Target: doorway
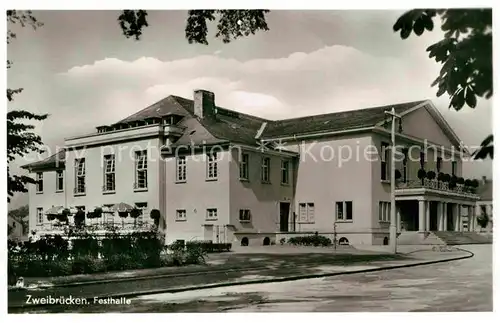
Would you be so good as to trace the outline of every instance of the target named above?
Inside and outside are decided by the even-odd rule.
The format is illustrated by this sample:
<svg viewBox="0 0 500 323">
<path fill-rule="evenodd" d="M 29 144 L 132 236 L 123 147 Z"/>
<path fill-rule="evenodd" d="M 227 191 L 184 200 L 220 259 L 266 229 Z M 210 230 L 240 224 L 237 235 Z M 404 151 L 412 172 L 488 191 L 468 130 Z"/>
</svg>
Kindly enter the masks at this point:
<svg viewBox="0 0 500 323">
<path fill-rule="evenodd" d="M 288 232 L 289 230 L 289 220 L 290 206 L 290 202 L 280 202 L 279 214 L 280 218 L 280 222 L 279 226 L 280 232 Z"/>
</svg>

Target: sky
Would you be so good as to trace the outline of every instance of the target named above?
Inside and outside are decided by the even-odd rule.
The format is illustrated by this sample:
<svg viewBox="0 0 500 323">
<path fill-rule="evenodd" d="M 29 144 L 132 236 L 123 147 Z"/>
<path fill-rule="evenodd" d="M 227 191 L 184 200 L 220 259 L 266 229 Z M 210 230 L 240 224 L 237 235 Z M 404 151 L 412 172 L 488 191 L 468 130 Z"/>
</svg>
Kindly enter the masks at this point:
<svg viewBox="0 0 500 323">
<path fill-rule="evenodd" d="M 189 44 L 183 35 L 188 11 L 149 11 L 149 25 L 140 41 L 124 38 L 117 21 L 119 11 L 34 11 L 35 17 L 45 25 L 38 29 L 13 27 L 18 36 L 7 48 L 7 57 L 15 63 L 7 75 L 7 85 L 12 88 L 23 87 L 24 91 L 7 108 L 51 114 L 46 121 L 37 124 L 36 132 L 40 134 L 47 147 L 47 154 L 64 145 L 64 138 L 95 131 L 96 126 L 113 123 L 171 94 L 191 98 L 193 89 L 202 88 L 214 92 L 217 105 L 266 118 L 277 119 L 356 109 L 430 98 L 466 145 L 478 145 L 492 130 L 492 101 L 480 100 L 476 109 L 448 110 L 448 96 L 436 97 L 437 88 L 429 86 L 439 73 L 440 65 L 429 58 L 425 48 L 442 38 L 442 32 L 438 29 L 419 37 L 413 35 L 404 41 L 391 28 L 403 11 L 378 10 L 336 11 L 271 11 L 267 16 L 269 30 L 225 44 L 215 37 L 215 25 L 210 25 L 209 45 Z M 464 164 L 464 174 L 469 177 L 491 176 L 491 161 Z M 27 203 L 26 195 L 17 194 L 8 208 L 14 208 Z M 12 171 L 22 173 L 18 166 L 26 164 L 27 160 L 17 160 L 11 165 Z"/>
</svg>

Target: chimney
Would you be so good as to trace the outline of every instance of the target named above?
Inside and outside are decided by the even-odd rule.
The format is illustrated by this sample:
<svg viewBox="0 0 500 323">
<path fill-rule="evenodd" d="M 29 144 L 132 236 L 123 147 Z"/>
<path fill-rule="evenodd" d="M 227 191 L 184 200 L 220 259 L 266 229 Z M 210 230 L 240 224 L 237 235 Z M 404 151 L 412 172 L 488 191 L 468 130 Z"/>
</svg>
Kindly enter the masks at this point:
<svg viewBox="0 0 500 323">
<path fill-rule="evenodd" d="M 197 117 L 202 118 L 214 118 L 216 113 L 215 100 L 215 96 L 213 92 L 208 91 L 200 89 L 196 89 L 194 92 L 194 113 Z"/>
</svg>

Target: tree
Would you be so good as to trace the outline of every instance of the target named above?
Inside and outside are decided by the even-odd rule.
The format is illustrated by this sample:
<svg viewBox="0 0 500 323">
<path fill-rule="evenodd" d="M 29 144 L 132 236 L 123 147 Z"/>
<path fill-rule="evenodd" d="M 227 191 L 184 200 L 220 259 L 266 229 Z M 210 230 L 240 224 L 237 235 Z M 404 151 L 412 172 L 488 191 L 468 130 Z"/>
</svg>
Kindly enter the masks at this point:
<svg viewBox="0 0 500 323">
<path fill-rule="evenodd" d="M 29 124 L 25 124 L 24 121 L 29 120 L 41 121 L 47 118 L 48 114 L 40 115 L 23 110 L 12 110 L 7 113 L 7 159 L 9 163 L 17 157 L 22 157 L 31 152 L 41 152 L 41 148 L 42 142 L 40 137 L 32 132 L 34 126 Z M 31 26 L 35 29 L 42 26 L 42 23 L 38 22 L 30 11 L 7 10 L 7 23 L 9 27 L 16 23 L 23 27 L 27 26 Z M 30 183 L 34 184 L 35 180 L 28 176 L 11 175 L 9 166 L 7 167 L 8 183 L 8 195 L 7 197 L 8 203 L 15 192 L 27 192 L 26 185 Z M 13 101 L 15 95 L 22 92 L 23 88 L 12 89 L 7 88 L 7 98 L 9 102 Z M 10 29 L 7 30 L 7 45 L 16 38 L 16 34 Z M 7 70 L 12 67 L 13 62 L 7 59 Z"/>
<path fill-rule="evenodd" d="M 429 57 L 442 64 L 440 73 L 431 86 L 437 86 L 439 91 L 435 94 L 439 97 L 446 93 L 450 96 L 450 106 L 459 111 L 465 104 L 474 109 L 477 103 L 477 98 L 491 98 L 493 94 L 492 62 L 492 9 L 415 9 L 407 12 L 400 17 L 393 26 L 395 32 L 399 31 L 402 39 L 407 39 L 413 31 L 418 37 L 426 31 L 432 31 L 434 27 L 434 19 L 441 23 L 441 29 L 445 32 L 444 39 L 428 47 Z M 493 135 L 489 135 L 481 144 L 481 146 L 474 154 L 475 159 L 493 158 Z"/>
</svg>

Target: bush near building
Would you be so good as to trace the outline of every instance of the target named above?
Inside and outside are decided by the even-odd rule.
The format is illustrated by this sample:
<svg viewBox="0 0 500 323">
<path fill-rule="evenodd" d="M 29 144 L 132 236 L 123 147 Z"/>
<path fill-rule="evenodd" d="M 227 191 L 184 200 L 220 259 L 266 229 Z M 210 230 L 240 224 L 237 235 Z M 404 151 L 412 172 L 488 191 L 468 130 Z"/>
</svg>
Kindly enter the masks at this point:
<svg viewBox="0 0 500 323">
<path fill-rule="evenodd" d="M 90 233 L 83 233 L 71 238 L 59 235 L 45 236 L 36 241 L 28 241 L 24 242 L 8 241 L 8 272 L 9 284 L 14 284 L 19 277 L 48 277 L 78 274 L 88 274 L 102 272 L 184 265 L 205 263 L 206 253 L 227 251 L 231 250 L 231 244 L 220 244 L 204 242 L 190 242 L 183 246 L 176 244 L 165 246 L 155 230 L 150 232 L 138 232 L 122 235 L 111 232 L 103 237 Z"/>
<path fill-rule="evenodd" d="M 316 234 L 313 235 L 293 237 L 288 240 L 288 243 L 293 245 L 308 246 L 328 246 L 332 245 L 332 243 L 331 239 L 327 238 L 327 237 Z"/>
</svg>

